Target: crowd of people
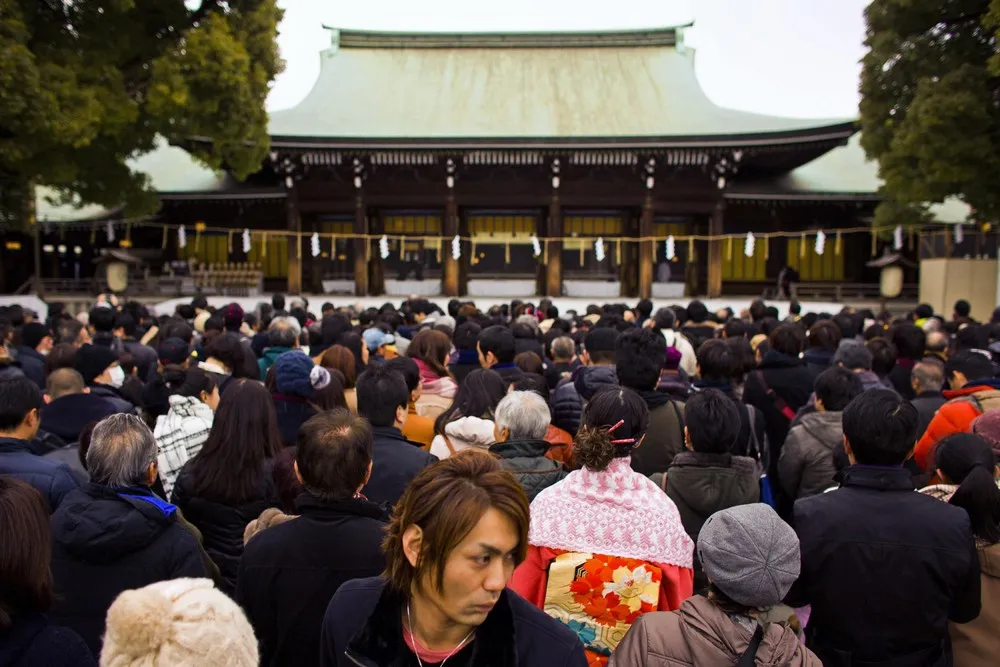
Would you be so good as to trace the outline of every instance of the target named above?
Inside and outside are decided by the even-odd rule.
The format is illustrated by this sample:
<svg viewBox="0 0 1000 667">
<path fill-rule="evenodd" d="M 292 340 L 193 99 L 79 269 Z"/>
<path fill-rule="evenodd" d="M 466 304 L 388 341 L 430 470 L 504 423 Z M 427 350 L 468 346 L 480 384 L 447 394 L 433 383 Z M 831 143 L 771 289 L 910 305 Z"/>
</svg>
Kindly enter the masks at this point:
<svg viewBox="0 0 1000 667">
<path fill-rule="evenodd" d="M 201 296 L 169 313 L 102 294 L 91 311 L 74 315 L 51 303 L 46 318 L 18 306 L 0 307 L 0 665 L 15 667 L 371 666 L 738 665 L 869 667 L 962 667 L 995 664 L 1000 647 L 1000 308 L 988 324 L 974 321 L 964 300 L 944 317 L 925 304 L 903 317 L 848 308 L 836 313 L 806 312 L 793 300 L 786 318 L 760 300 L 744 312 L 711 311 L 700 301 L 657 309 L 647 300 L 561 312 L 548 299 L 479 309 L 474 302 L 451 300 L 445 310 L 423 298 L 366 309 L 275 297 L 248 313 L 236 302 L 215 309 Z"/>
</svg>

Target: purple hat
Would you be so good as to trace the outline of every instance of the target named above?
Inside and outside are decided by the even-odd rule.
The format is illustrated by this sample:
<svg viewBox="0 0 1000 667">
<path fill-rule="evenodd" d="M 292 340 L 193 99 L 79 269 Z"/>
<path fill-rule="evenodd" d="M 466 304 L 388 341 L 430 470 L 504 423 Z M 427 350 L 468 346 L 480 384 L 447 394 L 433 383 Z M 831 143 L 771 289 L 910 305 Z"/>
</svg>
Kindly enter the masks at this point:
<svg viewBox="0 0 1000 667">
<path fill-rule="evenodd" d="M 1000 409 L 992 409 L 984 412 L 972 422 L 971 429 L 971 433 L 978 435 L 985 439 L 990 445 L 995 454 L 1000 458 Z"/>
</svg>

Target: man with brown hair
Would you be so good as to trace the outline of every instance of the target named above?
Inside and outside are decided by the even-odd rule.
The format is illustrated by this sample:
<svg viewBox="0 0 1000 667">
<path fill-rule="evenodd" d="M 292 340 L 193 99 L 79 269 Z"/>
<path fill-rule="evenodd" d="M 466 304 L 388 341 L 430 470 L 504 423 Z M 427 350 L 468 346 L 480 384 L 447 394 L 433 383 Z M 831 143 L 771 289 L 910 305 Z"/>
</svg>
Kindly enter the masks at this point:
<svg viewBox="0 0 1000 667">
<path fill-rule="evenodd" d="M 333 597 L 323 622 L 320 663 L 323 667 L 400 664 L 469 666 L 483 664 L 525 667 L 586 666 L 582 643 L 573 632 L 505 587 L 515 568 L 526 556 L 529 519 L 528 501 L 520 484 L 492 457 L 482 452 L 467 450 L 425 469 L 412 481 L 397 504 L 383 546 L 387 566 L 383 576 L 346 582 Z"/>
</svg>

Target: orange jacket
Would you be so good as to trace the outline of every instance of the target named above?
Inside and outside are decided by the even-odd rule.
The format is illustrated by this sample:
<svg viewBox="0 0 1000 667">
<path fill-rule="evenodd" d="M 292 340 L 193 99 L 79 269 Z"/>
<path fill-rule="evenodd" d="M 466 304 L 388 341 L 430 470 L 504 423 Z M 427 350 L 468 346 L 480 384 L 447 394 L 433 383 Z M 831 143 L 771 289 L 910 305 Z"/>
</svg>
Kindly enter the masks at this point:
<svg viewBox="0 0 1000 667">
<path fill-rule="evenodd" d="M 966 387 L 960 390 L 942 392 L 949 401 L 939 408 L 923 436 L 917 443 L 913 457 L 921 469 L 926 471 L 935 467 L 935 451 L 937 443 L 948 436 L 969 431 L 972 423 L 983 411 L 1000 407 L 1000 390 L 993 386 L 997 380 L 977 381 L 975 385 Z"/>
</svg>

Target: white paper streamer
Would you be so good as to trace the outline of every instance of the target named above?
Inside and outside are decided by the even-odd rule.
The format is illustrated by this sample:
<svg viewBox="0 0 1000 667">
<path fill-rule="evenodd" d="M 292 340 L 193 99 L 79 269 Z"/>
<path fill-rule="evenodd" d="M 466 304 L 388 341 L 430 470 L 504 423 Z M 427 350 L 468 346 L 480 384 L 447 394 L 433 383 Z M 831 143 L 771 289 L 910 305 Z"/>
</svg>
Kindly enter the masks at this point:
<svg viewBox="0 0 1000 667">
<path fill-rule="evenodd" d="M 389 247 L 389 243 L 386 235 L 383 235 L 379 241 L 379 251 L 381 259 L 388 259 L 390 252 Z"/>
<path fill-rule="evenodd" d="M 251 237 L 249 229 L 245 228 L 242 234 L 242 247 L 244 253 L 250 253 L 252 247 L 251 242 Z"/>
<path fill-rule="evenodd" d="M 957 245 L 962 243 L 964 239 L 964 232 L 963 225 L 960 223 L 955 225 L 954 230 L 954 243 Z"/>
<path fill-rule="evenodd" d="M 825 233 L 821 230 L 817 234 L 815 242 L 815 251 L 817 255 L 823 255 L 825 248 L 826 237 Z"/>
<path fill-rule="evenodd" d="M 457 260 L 461 258 L 461 240 L 459 236 L 455 235 L 451 242 L 451 247 L 452 255 L 453 259 Z"/>
<path fill-rule="evenodd" d="M 748 232 L 745 242 L 744 253 L 746 257 L 753 257 L 755 253 L 755 238 L 752 232 Z"/>
<path fill-rule="evenodd" d="M 320 245 L 320 241 L 319 237 L 318 232 L 314 232 L 311 237 L 311 253 L 313 257 L 317 257 L 321 254 Z"/>
<path fill-rule="evenodd" d="M 898 251 L 903 249 L 903 229 L 901 225 L 897 225 L 894 231 L 893 240 L 894 249 Z"/>
<path fill-rule="evenodd" d="M 109 221 L 106 226 L 106 231 L 107 239 L 108 243 L 113 243 L 115 240 L 115 232 L 114 228 L 113 223 Z"/>
<path fill-rule="evenodd" d="M 665 242 L 665 253 L 667 261 L 675 259 L 675 240 L 673 235 L 669 235 Z"/>
<path fill-rule="evenodd" d="M 178 228 L 178 248 L 186 248 L 186 230 L 183 225 Z"/>
<path fill-rule="evenodd" d="M 540 242 L 538 236 L 532 235 L 531 239 L 533 250 L 533 256 L 536 257 L 540 256 L 542 254 L 542 250 Z"/>
<path fill-rule="evenodd" d="M 598 237 L 594 245 L 595 258 L 596 258 L 598 262 L 603 262 L 605 258 L 605 249 L 604 242 L 602 237 Z"/>
</svg>

